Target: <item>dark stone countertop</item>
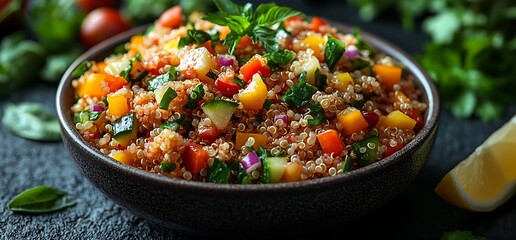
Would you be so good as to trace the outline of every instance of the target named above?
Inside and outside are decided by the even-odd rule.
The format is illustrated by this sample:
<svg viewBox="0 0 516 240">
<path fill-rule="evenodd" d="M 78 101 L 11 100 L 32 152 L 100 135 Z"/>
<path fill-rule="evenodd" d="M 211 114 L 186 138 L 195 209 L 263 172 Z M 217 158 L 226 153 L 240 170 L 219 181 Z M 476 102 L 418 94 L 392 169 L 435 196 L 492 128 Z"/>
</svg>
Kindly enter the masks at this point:
<svg viewBox="0 0 516 240">
<path fill-rule="evenodd" d="M 13 135 L 0 125 L 0 186 L 2 190 L 0 197 L 0 239 L 193 239 L 193 237 L 178 233 L 136 216 L 115 204 L 96 189 L 80 173 L 62 142 L 52 143 L 29 141 Z M 290 236 L 299 238 L 338 239 L 345 237 L 355 237 L 363 239 L 439 239 L 443 232 L 457 230 L 468 230 L 491 239 L 516 239 L 516 197 L 493 212 L 485 213 L 478 213 L 461 210 L 446 203 L 435 194 L 433 189 L 446 172 L 467 156 L 493 132 L 516 113 L 516 106 L 509 106 L 502 120 L 491 123 L 485 123 L 477 119 L 462 120 L 454 118 L 448 110 L 443 110 L 440 117 L 440 125 L 437 138 L 430 156 L 422 171 L 413 183 L 393 202 L 376 212 L 340 229 L 326 229 L 323 222 L 319 227 L 322 235 Z M 276 2 L 280 5 L 289 5 L 308 14 L 325 16 L 329 19 L 357 26 L 380 36 L 398 45 L 409 53 L 420 53 L 425 36 L 421 31 L 403 32 L 396 19 L 379 20 L 369 23 L 359 21 L 356 12 L 343 1 L 329 0 L 291 2 L 284 0 Z M 47 185 L 62 189 L 70 193 L 78 201 L 75 206 L 53 213 L 38 215 L 14 214 L 6 208 L 8 201 L 17 194 L 35 185 Z M 55 112 L 55 85 L 47 84 L 36 84 L 30 88 L 20 90 L 7 99 L 0 100 L 0 118 L 2 117 L 5 104 L 9 102 L 34 101 L 42 103 Z"/>
</svg>

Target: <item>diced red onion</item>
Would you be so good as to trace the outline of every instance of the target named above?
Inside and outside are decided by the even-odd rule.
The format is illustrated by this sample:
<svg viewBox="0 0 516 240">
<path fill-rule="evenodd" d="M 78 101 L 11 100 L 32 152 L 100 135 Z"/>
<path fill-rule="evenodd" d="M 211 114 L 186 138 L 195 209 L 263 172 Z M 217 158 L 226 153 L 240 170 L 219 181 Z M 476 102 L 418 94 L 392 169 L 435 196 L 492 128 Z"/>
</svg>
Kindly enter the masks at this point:
<svg viewBox="0 0 516 240">
<path fill-rule="evenodd" d="M 94 103 L 96 104 L 92 104 L 91 107 L 91 111 L 96 112 L 101 112 L 105 110 L 104 106 Z"/>
<path fill-rule="evenodd" d="M 374 128 L 378 122 L 379 120 L 379 116 L 374 112 L 361 111 L 364 118 L 368 123 L 369 124 L 369 128 Z"/>
<path fill-rule="evenodd" d="M 232 66 L 234 63 L 234 59 L 228 56 L 223 56 L 219 57 L 219 64 L 222 66 Z"/>
<path fill-rule="evenodd" d="M 242 158 L 241 162 L 240 162 L 244 169 L 247 173 L 251 173 L 253 171 L 257 169 L 261 166 L 261 162 L 259 159 L 258 155 L 254 152 L 249 152 L 247 155 Z"/>
<path fill-rule="evenodd" d="M 287 123 L 287 116 L 284 114 L 277 114 L 279 115 L 275 115 L 274 118 L 274 122 L 275 122 L 279 119 L 280 119 L 285 123 Z"/>
<path fill-rule="evenodd" d="M 352 59 L 356 58 L 359 54 L 360 53 L 358 49 L 355 45 L 351 45 L 347 46 L 347 47 L 345 51 L 346 56 L 348 59 Z"/>
</svg>

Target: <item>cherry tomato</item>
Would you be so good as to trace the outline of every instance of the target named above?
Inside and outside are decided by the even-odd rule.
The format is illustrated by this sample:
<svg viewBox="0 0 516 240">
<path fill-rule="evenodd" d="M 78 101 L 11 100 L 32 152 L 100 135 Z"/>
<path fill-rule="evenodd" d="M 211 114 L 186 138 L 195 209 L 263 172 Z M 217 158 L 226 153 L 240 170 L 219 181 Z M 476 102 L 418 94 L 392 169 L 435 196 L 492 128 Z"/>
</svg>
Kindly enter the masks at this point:
<svg viewBox="0 0 516 240">
<path fill-rule="evenodd" d="M 164 27 L 172 28 L 176 28 L 182 25 L 184 18 L 181 6 L 177 5 L 165 11 L 160 17 L 157 22 L 160 25 Z"/>
<path fill-rule="evenodd" d="M 118 0 L 77 0 L 77 4 L 79 8 L 80 9 L 85 12 L 88 13 L 94 10 L 95 9 L 103 7 L 111 7 L 116 8 L 118 5 L 120 1 Z"/>
<path fill-rule="evenodd" d="M 102 8 L 98 8 L 89 13 L 83 21 L 81 27 L 81 39 L 84 45 L 89 48 L 98 43 L 116 34 L 124 31 L 129 29 L 131 25 L 119 11 L 114 8 L 104 7 Z"/>
<path fill-rule="evenodd" d="M 225 96 L 231 97 L 238 92 L 241 88 L 238 84 L 236 84 L 234 80 L 232 78 L 222 77 L 223 78 L 218 78 L 215 82 L 215 84 L 216 88 L 222 92 Z"/>
</svg>

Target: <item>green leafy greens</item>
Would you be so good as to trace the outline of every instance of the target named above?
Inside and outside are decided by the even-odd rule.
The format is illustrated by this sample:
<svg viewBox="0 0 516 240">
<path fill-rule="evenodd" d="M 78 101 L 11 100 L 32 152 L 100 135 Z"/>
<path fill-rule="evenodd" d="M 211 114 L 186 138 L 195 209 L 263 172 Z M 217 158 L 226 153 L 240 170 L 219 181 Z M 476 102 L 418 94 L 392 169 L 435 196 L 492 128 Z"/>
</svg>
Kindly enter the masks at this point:
<svg viewBox="0 0 516 240">
<path fill-rule="evenodd" d="M 67 207 L 72 206 L 76 203 L 74 199 L 67 194 L 69 193 L 47 186 L 41 185 L 24 191 L 13 198 L 8 204 L 8 209 L 14 212 L 39 213 L 45 213 L 59 210 Z"/>
<path fill-rule="evenodd" d="M 216 24 L 229 27 L 231 31 L 226 37 L 223 43 L 229 47 L 229 53 L 233 54 L 238 43 L 243 36 L 249 36 L 255 43 L 259 41 L 268 52 L 276 52 L 279 48 L 276 39 L 276 31 L 273 27 L 290 17 L 301 14 L 299 12 L 287 7 L 282 7 L 278 6 L 274 3 L 260 4 L 254 12 L 250 3 L 243 6 L 237 4 L 230 0 L 214 0 L 215 4 L 220 11 L 217 13 L 210 13 L 203 18 Z"/>
<path fill-rule="evenodd" d="M 295 109 L 301 108 L 309 103 L 312 97 L 312 95 L 316 93 L 318 89 L 305 81 L 304 78 L 306 78 L 306 71 L 303 71 L 298 78 L 299 82 L 295 84 L 287 90 L 285 94 L 282 98 L 282 101 L 286 103 L 291 107 Z"/>
<path fill-rule="evenodd" d="M 461 118 L 478 117 L 485 121 L 499 120 L 506 104 L 516 102 L 516 96 L 513 92 L 516 87 L 514 62 L 516 62 L 516 32 L 513 27 L 516 16 L 516 9 L 511 1 L 492 1 L 482 0 L 474 1 L 464 0 L 454 1 L 432 0 L 402 0 L 398 1 L 384 0 L 380 1 L 368 0 L 352 0 L 359 7 L 361 16 L 367 20 L 372 20 L 381 13 L 393 9 L 398 11 L 405 29 L 412 29 L 417 21 L 421 20 L 421 26 L 431 40 L 425 44 L 424 53 L 418 57 L 424 68 L 428 71 L 438 88 L 444 104 L 455 116 Z"/>
</svg>

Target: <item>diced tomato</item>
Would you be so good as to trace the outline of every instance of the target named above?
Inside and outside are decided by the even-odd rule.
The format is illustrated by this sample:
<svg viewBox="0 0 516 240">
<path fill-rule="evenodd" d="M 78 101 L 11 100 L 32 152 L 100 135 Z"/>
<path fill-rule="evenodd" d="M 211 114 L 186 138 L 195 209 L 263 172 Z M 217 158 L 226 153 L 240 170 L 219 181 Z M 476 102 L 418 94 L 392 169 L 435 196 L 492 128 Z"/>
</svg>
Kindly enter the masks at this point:
<svg viewBox="0 0 516 240">
<path fill-rule="evenodd" d="M 216 88 L 222 92 L 225 96 L 230 97 L 239 92 L 238 91 L 242 88 L 237 84 L 236 84 L 234 80 L 232 78 L 228 77 L 219 77 L 215 82 L 215 84 Z M 225 74 L 220 74 L 223 75 Z"/>
<path fill-rule="evenodd" d="M 185 149 L 185 151 L 183 154 L 183 158 L 186 169 L 192 173 L 192 174 L 196 174 L 200 173 L 200 171 L 208 166 L 208 161 L 209 157 L 208 152 L 203 149 L 202 145 L 197 144 L 192 142 L 189 142 Z"/>
<path fill-rule="evenodd" d="M 416 120 L 416 124 L 413 129 L 417 132 L 418 131 L 424 126 L 424 120 L 419 110 L 415 109 L 413 109 L 408 111 L 404 114 L 406 114 L 413 119 Z"/>
<path fill-rule="evenodd" d="M 328 23 L 319 17 L 315 16 L 312 19 L 311 23 L 310 28 L 312 31 L 319 32 L 320 27 L 323 26 L 328 25 Z"/>
<path fill-rule="evenodd" d="M 203 127 L 198 129 L 198 133 L 200 138 L 210 143 L 216 140 L 220 135 L 219 131 L 218 130 L 215 126 L 209 126 L 207 127 Z"/>
<path fill-rule="evenodd" d="M 128 83 L 124 78 L 116 76 L 108 75 L 106 73 L 105 79 L 108 84 L 111 93 L 118 90 Z"/>
<path fill-rule="evenodd" d="M 252 44 L 252 39 L 246 35 L 244 35 L 239 41 L 237 45 L 237 46 L 242 48 L 245 47 L 246 47 Z"/>
<path fill-rule="evenodd" d="M 250 83 L 254 74 L 259 73 L 263 76 L 266 77 L 270 75 L 270 71 L 268 67 L 260 58 L 255 56 L 256 57 L 253 57 L 246 63 L 240 68 L 240 72 L 243 76 L 244 80 L 246 83 Z"/>
<path fill-rule="evenodd" d="M 388 144 L 385 146 L 387 147 L 385 153 L 384 151 L 383 157 L 385 157 L 389 156 L 398 151 L 402 148 L 403 148 L 404 145 L 400 143 L 397 144 L 397 145 L 393 147 Z"/>
<path fill-rule="evenodd" d="M 160 17 L 157 22 L 158 24 L 164 27 L 172 28 L 176 28 L 182 25 L 184 17 L 183 15 L 181 6 L 177 5 L 162 13 Z"/>
<path fill-rule="evenodd" d="M 202 44 L 202 46 L 206 48 L 211 54 L 215 54 L 215 51 L 212 46 L 212 41 L 210 40 Z"/>
</svg>

